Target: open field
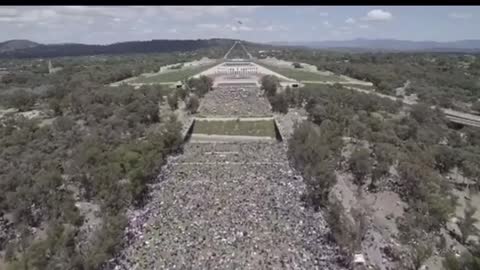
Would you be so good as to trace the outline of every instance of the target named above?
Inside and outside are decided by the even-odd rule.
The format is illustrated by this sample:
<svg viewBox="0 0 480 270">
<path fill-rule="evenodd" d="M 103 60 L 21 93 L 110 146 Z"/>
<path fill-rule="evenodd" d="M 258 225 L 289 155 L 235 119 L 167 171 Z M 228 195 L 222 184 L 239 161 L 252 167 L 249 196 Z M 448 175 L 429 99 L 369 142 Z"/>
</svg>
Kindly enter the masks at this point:
<svg viewBox="0 0 480 270">
<path fill-rule="evenodd" d="M 217 135 L 246 136 L 265 136 L 275 138 L 275 131 L 274 122 L 270 120 L 246 121 L 229 120 L 225 121 L 195 121 L 193 133 L 206 134 L 210 135 L 213 134 Z"/>
<path fill-rule="evenodd" d="M 145 76 L 141 75 L 136 79 L 129 82 L 132 83 L 157 83 L 174 82 L 183 80 L 194 75 L 210 68 L 214 66 L 219 63 L 214 64 L 201 66 L 191 67 L 187 67 L 177 70 L 170 70 L 157 74 L 150 76 Z"/>
<path fill-rule="evenodd" d="M 275 66 L 262 63 L 257 63 L 263 66 L 287 77 L 295 79 L 301 81 L 321 81 L 340 82 L 344 82 L 345 80 L 339 76 L 335 75 L 326 75 L 319 73 L 296 69 L 292 68 L 282 67 Z"/>
</svg>

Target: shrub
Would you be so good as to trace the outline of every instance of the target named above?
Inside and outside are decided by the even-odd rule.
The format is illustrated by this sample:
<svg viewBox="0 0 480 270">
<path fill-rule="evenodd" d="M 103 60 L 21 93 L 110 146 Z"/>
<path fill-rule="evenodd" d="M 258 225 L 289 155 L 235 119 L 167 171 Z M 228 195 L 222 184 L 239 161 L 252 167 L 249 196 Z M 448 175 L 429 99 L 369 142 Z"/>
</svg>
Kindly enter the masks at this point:
<svg viewBox="0 0 480 270">
<path fill-rule="evenodd" d="M 279 112 L 284 114 L 288 112 L 288 104 L 285 95 L 286 94 L 280 93 L 277 94 L 269 97 L 269 100 L 271 104 L 273 113 L 274 112 Z"/>
<path fill-rule="evenodd" d="M 192 114 L 196 113 L 198 109 L 200 104 L 199 103 L 199 99 L 197 95 L 193 94 L 191 94 L 188 99 L 186 105 L 186 109 Z"/>
<path fill-rule="evenodd" d="M 472 104 L 471 109 L 477 112 L 478 113 L 480 113 L 480 101 L 477 101 Z"/>
<path fill-rule="evenodd" d="M 308 204 L 316 208 L 327 205 L 328 198 L 330 191 L 335 184 L 337 180 L 333 168 L 332 164 L 326 160 L 323 160 L 318 163 L 308 167 L 305 172 L 306 192 L 302 199 Z"/>
<path fill-rule="evenodd" d="M 19 109 L 21 111 L 26 111 L 31 109 L 35 103 L 36 101 L 36 96 L 22 89 L 16 91 L 9 96 L 8 101 L 9 106 Z"/>
<path fill-rule="evenodd" d="M 355 178 L 357 185 L 363 185 L 366 177 L 371 172 L 372 168 L 372 163 L 369 156 L 369 152 L 368 150 L 364 148 L 359 148 L 361 149 L 356 149 L 352 154 L 349 160 L 349 168 L 353 174 Z"/>
<path fill-rule="evenodd" d="M 292 63 L 293 67 L 296 68 L 302 68 L 303 67 L 300 63 L 294 62 L 296 63 Z"/>
<path fill-rule="evenodd" d="M 261 82 L 262 88 L 265 92 L 268 98 L 269 97 L 274 96 L 277 92 L 278 84 L 279 86 L 279 81 L 277 77 L 273 75 L 267 75 L 263 77 L 262 76 Z"/>
<path fill-rule="evenodd" d="M 459 219 L 457 224 L 460 230 L 461 234 L 461 240 L 462 244 L 466 244 L 467 240 L 470 235 L 475 235 L 479 232 L 475 225 L 478 221 L 478 219 L 474 217 L 474 215 L 477 210 L 477 208 L 471 205 L 470 201 L 466 200 L 467 204 L 465 209 L 464 210 L 464 217 L 460 218 Z"/>
<path fill-rule="evenodd" d="M 187 86 L 195 92 L 196 93 L 198 97 L 202 97 L 208 92 L 212 89 L 213 84 L 213 80 L 209 77 L 205 76 L 201 76 L 200 78 L 192 78 L 187 81 Z"/>
<path fill-rule="evenodd" d="M 435 166 L 441 173 L 445 173 L 449 171 L 454 167 L 461 163 L 459 159 L 459 154 L 453 149 L 448 146 L 444 145 L 439 145 L 435 147 L 434 152 Z"/>
<path fill-rule="evenodd" d="M 188 95 L 188 91 L 186 89 L 182 88 L 177 88 L 175 91 L 176 96 L 182 100 L 185 100 Z"/>
<path fill-rule="evenodd" d="M 167 100 L 168 103 L 171 109 L 174 110 L 178 109 L 178 102 L 177 95 L 174 93 L 172 93 L 168 95 Z"/>
</svg>

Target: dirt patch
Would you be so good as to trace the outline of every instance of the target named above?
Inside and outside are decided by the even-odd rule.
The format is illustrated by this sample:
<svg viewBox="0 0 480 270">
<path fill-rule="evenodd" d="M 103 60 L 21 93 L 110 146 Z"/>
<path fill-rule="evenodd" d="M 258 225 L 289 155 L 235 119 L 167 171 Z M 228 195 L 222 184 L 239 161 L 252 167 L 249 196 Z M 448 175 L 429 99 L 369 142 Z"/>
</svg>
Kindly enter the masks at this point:
<svg viewBox="0 0 480 270">
<path fill-rule="evenodd" d="M 331 196 L 335 196 L 341 203 L 345 211 L 344 213 L 349 220 L 355 224 L 359 222 L 353 215 L 353 211 L 359 211 L 363 213 L 362 217 L 366 223 L 363 239 L 361 243 L 361 250 L 359 251 L 365 258 L 367 265 L 371 266 L 375 266 L 379 269 L 396 269 L 398 263 L 391 259 L 388 251 L 399 247 L 397 238 L 398 230 L 395 219 L 403 215 L 406 203 L 402 201 L 397 193 L 390 191 L 385 191 L 373 193 L 359 189 L 357 185 L 353 184 L 353 177 L 350 173 L 344 172 L 337 172 L 337 183 L 332 190 Z"/>
<path fill-rule="evenodd" d="M 14 108 L 11 108 L 7 109 L 0 109 L 0 118 L 4 117 L 6 115 L 16 113 L 18 110 Z"/>
<path fill-rule="evenodd" d="M 22 116 L 26 118 L 31 119 L 35 118 L 44 117 L 46 116 L 44 112 L 37 110 L 30 110 L 32 111 L 18 112 L 16 115 Z"/>
</svg>

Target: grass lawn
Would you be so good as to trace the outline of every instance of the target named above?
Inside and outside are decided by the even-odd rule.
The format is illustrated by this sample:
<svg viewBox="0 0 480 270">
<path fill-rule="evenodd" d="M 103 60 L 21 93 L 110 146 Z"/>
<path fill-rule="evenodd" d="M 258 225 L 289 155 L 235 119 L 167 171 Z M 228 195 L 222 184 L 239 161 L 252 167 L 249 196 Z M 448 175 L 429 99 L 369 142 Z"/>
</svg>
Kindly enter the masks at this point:
<svg viewBox="0 0 480 270">
<path fill-rule="evenodd" d="M 228 135 L 251 136 L 266 136 L 274 138 L 276 137 L 275 131 L 274 120 L 244 121 L 231 120 L 223 121 L 199 121 L 195 121 L 193 133 L 205 134 L 212 135 Z"/>
<path fill-rule="evenodd" d="M 219 63 L 214 64 L 196 67 L 189 67 L 183 68 L 179 70 L 169 70 L 163 73 L 149 77 L 140 76 L 140 77 L 136 79 L 131 81 L 131 83 L 152 83 L 173 82 L 180 81 L 197 74 L 210 68 L 218 64 Z"/>
<path fill-rule="evenodd" d="M 304 70 L 284 67 L 280 67 L 271 65 L 267 65 L 263 63 L 258 63 L 258 64 L 287 77 L 301 81 L 333 81 L 337 82 L 346 81 L 339 76 L 335 75 L 324 75 L 317 73 Z"/>
</svg>

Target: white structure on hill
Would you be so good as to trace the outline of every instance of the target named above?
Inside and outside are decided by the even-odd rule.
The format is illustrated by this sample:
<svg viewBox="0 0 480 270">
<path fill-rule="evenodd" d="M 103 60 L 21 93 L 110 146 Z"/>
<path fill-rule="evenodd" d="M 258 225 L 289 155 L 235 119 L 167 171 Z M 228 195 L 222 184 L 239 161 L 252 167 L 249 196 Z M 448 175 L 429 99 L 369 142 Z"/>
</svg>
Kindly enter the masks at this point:
<svg viewBox="0 0 480 270">
<path fill-rule="evenodd" d="M 266 75 L 273 75 L 279 78 L 281 87 L 284 88 L 288 86 L 294 88 L 303 86 L 299 81 L 289 78 L 271 70 L 254 62 L 244 60 L 236 62 L 230 61 L 224 62 L 213 67 L 192 77 L 209 76 L 214 80 L 214 86 L 230 84 L 253 84 L 260 86 L 261 78 Z"/>
</svg>

